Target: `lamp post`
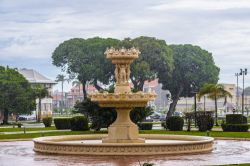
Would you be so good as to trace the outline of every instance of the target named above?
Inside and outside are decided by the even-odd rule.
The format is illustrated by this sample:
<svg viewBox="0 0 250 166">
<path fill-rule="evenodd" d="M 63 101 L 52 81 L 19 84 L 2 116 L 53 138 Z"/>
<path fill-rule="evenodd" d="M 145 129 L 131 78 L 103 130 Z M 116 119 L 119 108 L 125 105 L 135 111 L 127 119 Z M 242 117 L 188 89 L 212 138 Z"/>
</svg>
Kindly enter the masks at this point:
<svg viewBox="0 0 250 166">
<path fill-rule="evenodd" d="M 196 114 L 197 110 L 197 95 L 196 97 L 197 93 L 197 89 L 195 85 L 191 84 L 190 86 L 192 90 L 191 93 L 195 94 L 194 95 L 194 118 L 195 128 L 196 126 L 196 122 L 197 112 Z"/>
<path fill-rule="evenodd" d="M 237 87 L 236 87 L 237 89 L 236 92 L 237 90 L 236 95 L 236 109 L 238 112 L 239 104 L 239 87 L 238 83 L 239 73 L 235 73 L 235 75 L 237 79 Z"/>
<path fill-rule="evenodd" d="M 247 75 L 247 70 L 246 67 L 243 71 L 243 69 L 240 69 L 240 71 L 239 75 L 242 75 L 243 77 L 243 86 L 242 99 L 242 115 L 244 115 L 244 80 L 245 82 L 244 78 L 245 80 L 245 75 Z"/>
</svg>

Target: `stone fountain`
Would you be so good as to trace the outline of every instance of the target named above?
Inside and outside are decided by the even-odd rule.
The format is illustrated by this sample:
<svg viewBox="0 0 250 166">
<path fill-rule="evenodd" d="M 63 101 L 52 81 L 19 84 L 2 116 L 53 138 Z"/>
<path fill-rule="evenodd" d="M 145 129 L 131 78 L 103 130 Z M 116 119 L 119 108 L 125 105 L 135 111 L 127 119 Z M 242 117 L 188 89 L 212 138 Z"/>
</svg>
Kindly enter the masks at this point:
<svg viewBox="0 0 250 166">
<path fill-rule="evenodd" d="M 130 65 L 140 54 L 139 50 L 134 48 L 128 49 L 123 48 L 119 50 L 110 47 L 105 53 L 107 58 L 110 59 L 115 66 L 115 77 L 116 81 L 114 93 L 101 92 L 93 93 L 89 95 L 92 101 L 98 102 L 101 107 L 112 107 L 116 108 L 117 118 L 114 123 L 109 126 L 107 135 L 103 134 L 83 135 L 60 136 L 42 137 L 34 139 L 34 151 L 43 153 L 64 154 L 100 155 L 150 155 L 169 154 L 192 153 L 210 152 L 213 148 L 213 138 L 209 137 L 175 135 L 139 134 L 137 125 L 132 122 L 129 115 L 132 108 L 137 107 L 143 107 L 147 105 L 148 101 L 154 100 L 157 95 L 153 92 L 142 92 L 132 93 L 129 83 L 130 73 Z"/>
<path fill-rule="evenodd" d="M 144 139 L 139 138 L 138 126 L 130 120 L 130 112 L 132 108 L 137 107 L 142 107 L 146 106 L 147 102 L 155 99 L 156 95 L 154 92 L 148 92 L 146 93 L 142 92 L 132 93 L 129 83 L 130 75 L 130 65 L 134 59 L 138 58 L 140 53 L 138 49 L 132 48 L 127 50 L 123 48 L 120 50 L 116 50 L 113 48 L 107 49 L 105 53 L 108 59 L 111 59 L 113 64 L 115 64 L 115 77 L 116 81 L 114 93 L 96 93 L 90 95 L 91 100 L 98 102 L 101 107 L 112 107 L 116 108 L 117 116 L 116 120 L 108 129 L 108 137 L 102 140 L 103 143 L 145 143 Z"/>
</svg>

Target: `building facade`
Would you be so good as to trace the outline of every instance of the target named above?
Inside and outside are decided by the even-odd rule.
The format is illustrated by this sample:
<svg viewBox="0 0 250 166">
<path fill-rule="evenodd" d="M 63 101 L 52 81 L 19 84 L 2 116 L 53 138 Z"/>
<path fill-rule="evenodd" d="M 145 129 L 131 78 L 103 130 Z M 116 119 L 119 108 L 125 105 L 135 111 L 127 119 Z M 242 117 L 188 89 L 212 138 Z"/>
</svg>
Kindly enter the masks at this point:
<svg viewBox="0 0 250 166">
<path fill-rule="evenodd" d="M 52 115 L 52 110 L 53 112 L 52 103 L 52 87 L 57 83 L 54 81 L 49 79 L 36 71 L 32 69 L 27 69 L 23 68 L 25 69 L 21 69 L 17 71 L 24 76 L 31 84 L 31 86 L 41 85 L 43 87 L 47 88 L 47 89 L 49 93 L 48 97 L 43 98 L 41 101 L 41 117 L 53 116 Z M 34 112 L 34 113 L 37 117 L 38 113 L 38 105 L 39 101 L 40 100 L 36 99 L 36 109 Z"/>
</svg>

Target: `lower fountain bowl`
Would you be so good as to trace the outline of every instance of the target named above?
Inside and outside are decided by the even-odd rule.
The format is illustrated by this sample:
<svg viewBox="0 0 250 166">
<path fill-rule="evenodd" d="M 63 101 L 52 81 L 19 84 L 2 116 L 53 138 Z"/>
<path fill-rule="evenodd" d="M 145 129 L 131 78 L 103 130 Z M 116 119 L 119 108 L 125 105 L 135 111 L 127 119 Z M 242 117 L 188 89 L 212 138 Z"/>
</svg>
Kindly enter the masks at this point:
<svg viewBox="0 0 250 166">
<path fill-rule="evenodd" d="M 145 139 L 145 143 L 102 143 L 101 140 L 108 136 L 103 134 L 101 135 L 94 134 L 96 135 L 76 135 L 58 136 L 42 137 L 34 139 L 34 151 L 37 152 L 53 154 L 66 154 L 89 155 L 158 155 L 181 154 L 185 154 L 204 153 L 211 152 L 213 148 L 213 143 L 214 139 L 210 137 L 195 136 L 173 135 L 165 135 L 141 134 L 139 138 Z"/>
</svg>

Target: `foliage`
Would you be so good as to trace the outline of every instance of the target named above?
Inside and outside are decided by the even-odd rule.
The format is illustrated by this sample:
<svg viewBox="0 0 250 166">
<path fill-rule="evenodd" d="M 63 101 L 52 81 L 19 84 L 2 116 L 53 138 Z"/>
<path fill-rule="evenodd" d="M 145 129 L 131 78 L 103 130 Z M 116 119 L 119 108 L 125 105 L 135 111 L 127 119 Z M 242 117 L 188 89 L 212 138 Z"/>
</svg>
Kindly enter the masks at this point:
<svg viewBox="0 0 250 166">
<path fill-rule="evenodd" d="M 206 83 L 217 83 L 218 79 L 219 72 L 219 68 L 215 64 L 213 59 L 212 54 L 205 50 L 200 48 L 199 46 L 195 46 L 188 44 L 184 45 L 170 45 L 173 51 L 174 67 L 173 71 L 170 76 L 164 74 L 159 74 L 159 82 L 163 84 L 163 89 L 167 89 L 170 91 L 173 102 L 170 105 L 168 116 L 171 116 L 175 110 L 175 108 L 180 97 L 190 97 L 195 96 L 193 92 L 201 87 Z"/>
<path fill-rule="evenodd" d="M 119 42 L 119 40 L 109 38 L 105 39 L 97 37 L 86 39 L 76 38 L 65 41 L 58 46 L 53 53 L 52 57 L 54 65 L 61 68 L 65 71 L 72 76 L 76 76 L 83 86 L 83 92 L 85 100 L 87 96 L 85 87 L 87 82 L 93 84 L 99 90 L 102 88 L 97 83 L 100 82 L 105 85 L 109 84 L 112 78 L 114 70 L 114 66 L 112 65 L 110 60 L 106 59 L 104 55 L 106 48 L 113 46 L 115 47 Z"/>
<path fill-rule="evenodd" d="M 54 122 L 56 129 L 61 130 L 66 129 L 70 129 L 71 128 L 70 123 L 70 119 L 72 118 L 54 118 Z"/>
<path fill-rule="evenodd" d="M 88 98 L 81 102 L 77 102 L 75 106 L 74 105 L 76 112 L 74 113 L 81 113 L 85 115 L 91 122 L 91 124 L 90 128 L 98 131 L 99 130 L 102 128 L 106 128 L 108 127 L 115 121 L 116 117 L 116 112 L 114 108 L 102 108 L 95 102 L 93 102 Z M 135 108 L 131 111 L 130 116 L 131 120 L 135 123 L 137 123 L 143 121 L 147 116 L 151 115 L 152 111 L 153 110 L 149 107 L 145 107 L 147 108 Z"/>
<path fill-rule="evenodd" d="M 72 117 L 70 121 L 71 126 L 71 130 L 74 131 L 84 131 L 89 130 L 88 121 L 88 119 L 84 116 L 74 116 L 76 117 Z"/>
<path fill-rule="evenodd" d="M 183 129 L 184 123 L 184 119 L 181 117 L 177 116 L 174 116 L 166 118 L 166 128 L 170 130 L 171 131 L 182 131 Z"/>
<path fill-rule="evenodd" d="M 248 124 L 223 124 L 225 123 L 221 124 L 221 126 L 223 130 L 223 131 L 228 132 L 248 132 L 249 126 Z"/>
<path fill-rule="evenodd" d="M 247 124 L 247 118 L 241 114 L 227 114 L 226 117 L 226 124 Z"/>
<path fill-rule="evenodd" d="M 152 121 L 145 121 L 143 122 L 139 122 L 138 124 L 139 130 L 152 130 L 153 125 Z"/>
<path fill-rule="evenodd" d="M 20 114 L 30 114 L 33 109 L 34 111 L 35 107 L 35 97 L 32 89 L 31 86 L 27 80 L 15 69 L 7 68 L 0 66 L 0 112 L 1 110 L 4 112 L 4 116 L 3 123 L 6 124 L 8 123 L 8 115 L 12 113 L 17 115 Z"/>
<path fill-rule="evenodd" d="M 52 121 L 52 117 L 46 117 L 42 119 L 43 123 L 45 126 L 46 127 L 51 127 Z"/>
<path fill-rule="evenodd" d="M 41 102 L 42 98 L 44 98 L 48 96 L 49 94 L 48 89 L 43 86 L 39 84 L 35 84 L 37 85 L 33 85 L 32 88 L 34 92 L 35 97 L 38 98 L 38 113 L 37 122 L 40 122 L 41 120 Z"/>
<path fill-rule="evenodd" d="M 115 121 L 116 117 L 116 113 L 114 109 L 112 108 L 100 108 L 96 102 L 93 102 L 88 98 L 81 102 L 77 102 L 75 106 L 74 106 L 76 110 L 76 113 L 81 113 L 89 119 L 90 119 L 91 123 L 90 129 L 91 128 L 98 131 L 99 130 L 102 128 L 106 128 Z"/>
<path fill-rule="evenodd" d="M 207 131 L 212 129 L 214 124 L 214 118 L 208 115 L 204 114 L 202 115 L 197 116 L 197 124 L 199 131 Z"/>
<path fill-rule="evenodd" d="M 130 117 L 133 123 L 134 122 L 136 125 L 139 121 L 140 122 L 144 121 L 146 117 L 150 116 L 153 112 L 153 109 L 150 107 L 144 107 L 140 108 L 133 108 L 133 109 L 130 113 Z"/>
<path fill-rule="evenodd" d="M 139 49 L 141 53 L 138 59 L 135 60 L 131 65 L 131 73 L 130 78 L 133 84 L 135 91 L 142 91 L 143 89 L 144 82 L 147 81 L 154 80 L 161 72 L 161 74 L 166 76 L 172 71 L 173 67 L 173 61 L 172 52 L 171 50 L 164 40 L 160 40 L 153 37 L 150 37 L 143 36 L 132 39 L 126 37 L 120 44 L 121 47 L 132 48 L 130 47 L 135 47 Z"/>
<path fill-rule="evenodd" d="M 218 115 L 217 100 L 221 98 L 224 98 L 225 100 L 224 105 L 227 101 L 227 97 L 233 98 L 232 97 L 231 93 L 225 90 L 223 85 L 219 84 L 205 84 L 200 90 L 198 94 L 198 99 L 199 99 L 205 95 L 207 95 L 207 97 L 215 101 L 215 116 L 216 126 L 218 126 Z"/>
</svg>

